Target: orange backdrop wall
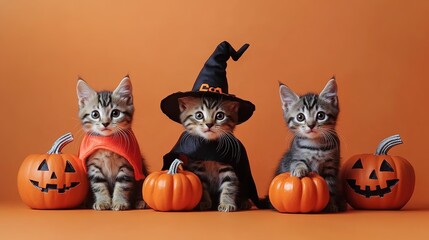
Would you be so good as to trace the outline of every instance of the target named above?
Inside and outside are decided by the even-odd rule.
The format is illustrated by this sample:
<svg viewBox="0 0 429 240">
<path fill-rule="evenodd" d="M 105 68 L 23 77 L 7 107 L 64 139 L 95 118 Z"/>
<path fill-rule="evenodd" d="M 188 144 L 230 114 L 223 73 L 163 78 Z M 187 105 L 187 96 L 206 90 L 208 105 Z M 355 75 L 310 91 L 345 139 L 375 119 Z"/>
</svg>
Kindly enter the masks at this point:
<svg viewBox="0 0 429 240">
<path fill-rule="evenodd" d="M 429 28 L 429 1 L 283 1 L 239 1 L 235 0 L 203 1 L 82 1 L 0 0 L 0 110 L 1 183 L 0 202 L 19 201 L 16 186 L 16 174 L 22 160 L 30 153 L 46 152 L 57 137 L 70 130 L 78 139 L 63 151 L 76 153 L 82 134 L 77 113 L 76 81 L 79 75 L 96 89 L 113 89 L 126 74 L 130 74 L 134 89 L 136 113 L 133 127 L 151 170 L 160 170 L 163 155 L 171 149 L 182 130 L 181 126 L 168 119 L 159 109 L 160 101 L 170 93 L 190 90 L 199 71 L 218 43 L 226 39 L 237 48 L 247 42 L 251 46 L 238 62 L 228 62 L 229 91 L 256 104 L 256 111 L 251 119 L 237 128 L 236 135 L 246 146 L 255 180 L 261 196 L 266 194 L 275 166 L 287 148 L 291 138 L 283 120 L 278 91 L 278 80 L 300 93 L 310 91 L 319 92 L 331 76 L 335 75 L 338 82 L 341 111 L 337 129 L 342 143 L 342 161 L 357 153 L 373 152 L 381 139 L 399 132 L 405 143 L 391 150 L 391 154 L 406 157 L 415 168 L 417 181 L 414 194 L 407 207 L 416 208 L 429 208 L 429 184 L 428 132 Z"/>
</svg>

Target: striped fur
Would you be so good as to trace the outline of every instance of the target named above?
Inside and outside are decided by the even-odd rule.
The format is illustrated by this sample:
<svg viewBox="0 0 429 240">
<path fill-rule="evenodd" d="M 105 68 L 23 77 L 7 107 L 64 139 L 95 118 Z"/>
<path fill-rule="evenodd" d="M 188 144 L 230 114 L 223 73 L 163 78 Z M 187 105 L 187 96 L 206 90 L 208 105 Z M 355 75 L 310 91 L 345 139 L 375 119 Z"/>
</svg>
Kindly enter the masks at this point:
<svg viewBox="0 0 429 240">
<path fill-rule="evenodd" d="M 109 136 L 118 131 L 131 128 L 131 124 L 134 111 L 133 101 L 132 103 L 131 84 L 130 79 L 125 77 L 114 92 L 104 91 L 97 92 L 88 86 L 83 80 L 79 80 L 77 88 L 79 103 L 79 114 L 84 132 L 104 136 Z"/>
<path fill-rule="evenodd" d="M 87 162 L 88 174 L 94 199 L 93 209 L 98 210 L 105 210 L 109 209 L 116 210 L 123 210 L 131 208 L 130 198 L 134 187 L 134 174 L 133 169 L 129 164 L 122 156 L 106 150 L 99 150 L 90 156 Z"/>
<path fill-rule="evenodd" d="M 192 97 L 184 97 L 179 99 L 180 115 L 181 121 L 188 134 L 201 137 L 207 141 L 218 140 L 223 149 L 216 149 L 219 151 L 233 151 L 237 157 L 240 155 L 238 143 L 234 142 L 230 136 L 232 134 L 237 122 L 238 117 L 237 113 L 239 103 L 231 101 L 226 101 L 221 98 L 207 97 L 198 98 Z M 201 210 L 216 209 L 223 212 L 228 212 L 235 211 L 239 209 L 246 209 L 250 208 L 250 204 L 247 199 L 242 202 L 238 199 L 239 189 L 239 181 L 232 166 L 214 161 L 192 161 L 187 168 L 198 176 L 202 182 L 203 186 L 203 197 L 197 209 Z"/>
<path fill-rule="evenodd" d="M 124 210 L 132 208 L 144 208 L 145 204 L 142 199 L 141 192 L 142 181 L 136 182 L 134 176 L 134 169 L 125 158 L 113 152 L 102 149 L 94 152 L 86 161 L 88 174 L 92 195 L 88 201 L 94 210 Z M 123 133 L 131 129 L 132 120 L 134 109 L 132 98 L 132 88 L 130 80 L 126 76 L 113 92 L 107 91 L 96 92 L 82 80 L 78 80 L 77 90 L 79 101 L 79 114 L 84 132 L 91 135 L 107 136 L 124 135 Z M 146 176 L 147 171 L 143 162 L 143 171 Z"/>
<path fill-rule="evenodd" d="M 337 88 L 335 79 L 331 79 L 319 95 L 310 93 L 300 96 L 296 95 L 291 89 L 281 83 L 280 88 L 280 96 L 286 122 L 289 129 L 293 132 L 294 136 L 289 149 L 282 158 L 276 171 L 276 175 L 285 172 L 291 172 L 292 176 L 302 177 L 306 176 L 309 172 L 315 172 L 321 175 L 326 181 L 329 187 L 331 198 L 330 202 L 324 211 L 331 212 L 335 212 L 345 210 L 345 204 L 341 196 L 339 188 L 340 188 L 338 179 L 340 162 L 340 142 L 337 134 L 335 128 L 339 110 L 337 94 Z"/>
<path fill-rule="evenodd" d="M 198 210 L 206 210 L 214 208 L 217 206 L 217 211 L 227 212 L 236 211 L 238 207 L 236 203 L 238 199 L 239 181 L 232 167 L 228 165 L 213 161 L 193 161 L 188 167 L 188 169 L 196 174 L 200 179 L 203 185 L 203 196 L 201 201 L 198 206 Z"/>
<path fill-rule="evenodd" d="M 228 101 L 223 101 L 221 97 L 217 98 L 211 97 L 212 98 L 205 97 L 201 98 L 189 97 L 183 97 L 178 100 L 181 113 L 180 117 L 181 121 L 187 132 L 193 135 L 202 137 L 208 140 L 214 140 L 219 138 L 226 133 L 232 133 L 236 125 L 238 118 L 238 102 Z"/>
</svg>

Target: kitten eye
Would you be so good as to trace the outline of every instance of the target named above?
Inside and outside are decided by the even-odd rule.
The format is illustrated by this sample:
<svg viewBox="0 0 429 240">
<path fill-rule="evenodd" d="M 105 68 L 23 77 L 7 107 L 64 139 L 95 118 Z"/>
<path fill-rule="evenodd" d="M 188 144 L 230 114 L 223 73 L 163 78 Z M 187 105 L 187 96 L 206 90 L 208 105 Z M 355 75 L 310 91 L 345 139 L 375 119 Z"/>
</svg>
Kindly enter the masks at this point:
<svg viewBox="0 0 429 240">
<path fill-rule="evenodd" d="M 303 113 L 299 113 L 296 118 L 298 122 L 303 122 L 305 119 L 305 115 Z"/>
<path fill-rule="evenodd" d="M 326 115 L 324 112 L 318 112 L 316 116 L 317 120 L 318 120 L 322 121 L 326 119 L 327 116 Z"/>
<path fill-rule="evenodd" d="M 216 113 L 216 117 L 215 115 L 216 120 L 223 120 L 225 117 L 225 113 L 221 112 Z"/>
<path fill-rule="evenodd" d="M 199 111 L 195 113 L 195 119 L 200 120 L 202 120 L 204 116 L 202 112 L 200 111 Z"/>
<path fill-rule="evenodd" d="M 94 119 L 98 119 L 100 117 L 100 113 L 96 110 L 95 110 L 91 112 L 91 117 Z"/>
<path fill-rule="evenodd" d="M 113 111 L 112 109 L 111 116 L 112 118 L 116 118 L 120 116 L 121 112 L 119 110 L 115 109 Z"/>
</svg>

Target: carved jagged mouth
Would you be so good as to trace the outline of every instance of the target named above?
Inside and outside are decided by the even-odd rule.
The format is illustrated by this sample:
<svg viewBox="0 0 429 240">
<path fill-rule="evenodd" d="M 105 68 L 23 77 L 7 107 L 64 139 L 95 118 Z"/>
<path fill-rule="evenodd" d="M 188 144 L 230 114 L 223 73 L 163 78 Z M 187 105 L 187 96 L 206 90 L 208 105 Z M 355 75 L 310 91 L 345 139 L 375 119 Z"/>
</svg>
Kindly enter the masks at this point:
<svg viewBox="0 0 429 240">
<path fill-rule="evenodd" d="M 46 184 L 46 187 L 44 188 L 40 187 L 38 181 L 30 180 L 30 181 L 34 187 L 35 185 L 35 187 L 43 192 L 48 193 L 48 191 L 53 190 L 57 190 L 59 194 L 60 193 L 64 193 L 66 191 L 79 185 L 79 182 L 71 182 L 70 186 L 66 186 L 65 183 L 62 188 L 58 188 L 57 184 Z"/>
<path fill-rule="evenodd" d="M 399 182 L 399 179 L 395 179 L 389 180 L 386 181 L 387 187 L 385 188 L 381 188 L 380 185 L 377 185 L 375 190 L 371 190 L 369 185 L 365 185 L 365 189 L 361 189 L 361 186 L 356 184 L 356 180 L 351 179 L 347 179 L 347 182 L 350 187 L 358 194 L 365 196 L 367 198 L 373 197 L 375 196 L 384 197 L 385 194 L 390 193 L 392 188 Z"/>
</svg>

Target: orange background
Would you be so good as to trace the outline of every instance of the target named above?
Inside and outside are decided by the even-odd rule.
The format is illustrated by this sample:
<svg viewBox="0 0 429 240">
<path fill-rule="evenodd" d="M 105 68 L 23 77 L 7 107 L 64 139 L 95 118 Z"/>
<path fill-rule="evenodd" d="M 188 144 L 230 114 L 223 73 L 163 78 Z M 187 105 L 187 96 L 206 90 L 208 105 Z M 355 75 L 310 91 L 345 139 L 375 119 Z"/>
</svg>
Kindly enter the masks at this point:
<svg viewBox="0 0 429 240">
<path fill-rule="evenodd" d="M 77 98 L 75 89 L 78 76 L 82 77 L 95 89 L 114 89 L 124 75 L 130 74 L 133 85 L 136 111 L 133 128 L 151 171 L 160 169 L 163 155 L 172 148 L 183 128 L 169 119 L 159 109 L 160 101 L 170 93 L 190 90 L 203 64 L 221 41 L 227 40 L 236 48 L 248 42 L 250 47 L 238 62 L 228 61 L 228 76 L 230 92 L 254 103 L 257 108 L 252 118 L 237 128 L 236 135 L 246 147 L 259 194 L 265 195 L 274 170 L 280 158 L 289 145 L 291 135 L 284 124 L 278 93 L 278 81 L 285 83 L 298 93 L 310 91 L 319 92 L 333 74 L 337 78 L 341 111 L 337 129 L 341 139 L 343 161 L 355 154 L 373 152 L 381 139 L 400 132 L 404 145 L 393 148 L 389 153 L 406 157 L 414 167 L 416 174 L 415 193 L 405 209 L 427 211 L 429 207 L 428 175 L 429 161 L 426 156 L 428 140 L 428 100 L 427 96 L 429 73 L 429 1 L 358 0 L 346 1 L 240 1 L 236 0 L 200 1 L 51 1 L 0 0 L 0 69 L 1 87 L 0 102 L 2 113 L 0 119 L 1 133 L 0 142 L 2 159 L 0 163 L 2 187 L 0 201 L 4 213 L 15 214 L 8 206 L 17 205 L 22 216 L 32 215 L 38 218 L 45 213 L 29 211 L 20 202 L 16 187 L 16 174 L 22 160 L 30 153 L 46 152 L 57 137 L 70 130 L 77 140 L 63 150 L 76 153 L 82 133 L 77 115 Z M 404 213 L 375 214 L 384 218 L 402 218 Z M 231 216 L 248 218 L 248 213 L 237 213 Z M 67 212 L 79 218 L 81 211 Z M 357 213 L 355 217 L 372 218 L 368 215 Z M 337 224 L 345 217 L 332 220 Z M 82 211 L 91 216 L 98 213 Z M 262 211 L 263 216 L 274 213 Z M 53 211 L 45 214 L 57 216 Z M 273 215 L 276 220 L 282 215 Z"/>
</svg>

